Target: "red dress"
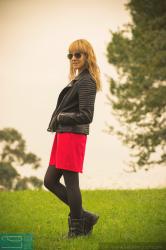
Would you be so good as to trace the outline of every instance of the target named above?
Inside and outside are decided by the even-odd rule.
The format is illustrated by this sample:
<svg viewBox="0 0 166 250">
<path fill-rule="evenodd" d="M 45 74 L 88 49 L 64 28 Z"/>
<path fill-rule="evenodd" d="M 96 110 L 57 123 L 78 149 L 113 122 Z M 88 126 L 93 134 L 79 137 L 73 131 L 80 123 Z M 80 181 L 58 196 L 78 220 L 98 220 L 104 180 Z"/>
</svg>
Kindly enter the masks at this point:
<svg viewBox="0 0 166 250">
<path fill-rule="evenodd" d="M 85 152 L 87 136 L 86 134 L 82 134 L 69 132 L 61 132 L 63 133 L 57 132 L 56 131 L 52 147 L 50 158 L 49 165 L 53 165 L 58 169 L 63 169 L 72 171 L 77 172 L 83 172 L 83 165 Z"/>
</svg>

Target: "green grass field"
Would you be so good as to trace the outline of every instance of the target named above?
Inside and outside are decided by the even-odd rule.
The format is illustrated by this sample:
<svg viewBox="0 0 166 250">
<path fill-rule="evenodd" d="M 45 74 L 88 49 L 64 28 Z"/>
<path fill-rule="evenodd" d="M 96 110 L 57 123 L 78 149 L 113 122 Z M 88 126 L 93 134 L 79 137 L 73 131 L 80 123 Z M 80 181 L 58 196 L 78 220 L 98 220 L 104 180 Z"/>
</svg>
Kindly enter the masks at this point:
<svg viewBox="0 0 166 250">
<path fill-rule="evenodd" d="M 83 208 L 100 215 L 98 222 L 94 227 L 93 234 L 87 237 L 82 237 L 75 239 L 64 239 L 63 237 L 67 234 L 68 230 L 67 217 L 69 212 L 69 208 L 50 192 L 44 191 L 32 191 L 0 192 L 0 233 L 33 233 L 33 245 L 35 250 L 55 250 L 59 249 L 70 250 L 101 250 L 110 249 L 110 243 L 119 243 L 158 242 L 162 242 L 166 240 L 166 189 L 147 189 L 145 190 L 81 190 L 83 203 Z"/>
</svg>

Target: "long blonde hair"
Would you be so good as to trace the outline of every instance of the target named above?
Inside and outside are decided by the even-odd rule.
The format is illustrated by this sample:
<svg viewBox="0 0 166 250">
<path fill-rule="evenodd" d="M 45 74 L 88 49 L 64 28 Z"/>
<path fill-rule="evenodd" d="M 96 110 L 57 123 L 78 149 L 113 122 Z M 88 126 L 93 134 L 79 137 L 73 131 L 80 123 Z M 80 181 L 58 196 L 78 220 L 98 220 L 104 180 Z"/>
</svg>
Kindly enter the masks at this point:
<svg viewBox="0 0 166 250">
<path fill-rule="evenodd" d="M 80 39 L 73 41 L 69 46 L 69 53 L 71 53 L 74 51 L 78 51 L 83 52 L 87 54 L 86 64 L 86 68 L 88 68 L 89 72 L 94 79 L 96 83 L 96 87 L 97 91 L 102 90 L 101 82 L 100 77 L 100 70 L 98 65 L 97 64 L 96 56 L 95 55 L 92 45 L 85 39 Z M 72 63 L 70 63 L 70 68 L 69 79 L 70 81 L 74 79 L 76 75 L 76 71 L 73 67 Z"/>
</svg>

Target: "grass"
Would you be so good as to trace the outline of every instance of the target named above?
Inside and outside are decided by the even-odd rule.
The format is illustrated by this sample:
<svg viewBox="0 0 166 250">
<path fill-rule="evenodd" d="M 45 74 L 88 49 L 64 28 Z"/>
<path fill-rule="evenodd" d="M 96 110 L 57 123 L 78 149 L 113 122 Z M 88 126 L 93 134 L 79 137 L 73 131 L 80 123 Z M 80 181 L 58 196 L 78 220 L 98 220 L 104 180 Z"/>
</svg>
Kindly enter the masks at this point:
<svg viewBox="0 0 166 250">
<path fill-rule="evenodd" d="M 31 191 L 31 190 L 11 192 L 0 192 L 0 233 L 33 233 L 33 244 L 35 250 L 55 250 L 59 249 L 72 250 L 102 250 L 109 249 L 111 243 L 163 242 L 166 238 L 166 189 L 142 189 L 140 190 L 82 190 L 82 195 L 83 207 L 88 210 L 100 215 L 99 222 L 94 226 L 93 235 L 86 237 L 82 237 L 75 239 L 64 239 L 63 237 L 67 234 L 68 230 L 67 217 L 69 212 L 69 208 L 50 192 L 42 190 L 38 191 Z"/>
</svg>

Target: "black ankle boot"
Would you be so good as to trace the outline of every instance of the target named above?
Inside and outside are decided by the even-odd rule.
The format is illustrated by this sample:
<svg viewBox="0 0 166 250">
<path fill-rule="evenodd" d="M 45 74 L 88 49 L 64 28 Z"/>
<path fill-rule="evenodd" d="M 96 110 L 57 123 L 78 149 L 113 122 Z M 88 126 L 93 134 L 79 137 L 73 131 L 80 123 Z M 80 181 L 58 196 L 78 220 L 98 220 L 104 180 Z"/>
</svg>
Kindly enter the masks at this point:
<svg viewBox="0 0 166 250">
<path fill-rule="evenodd" d="M 84 233 L 86 235 L 88 235 L 92 233 L 93 227 L 97 222 L 99 218 L 99 216 L 95 214 L 91 213 L 90 212 L 83 209 L 82 212 L 82 217 L 85 218 Z M 69 216 L 70 219 L 70 212 L 68 216 Z"/>
<path fill-rule="evenodd" d="M 93 229 L 93 227 L 97 222 L 99 218 L 99 216 L 95 214 L 91 213 L 88 211 L 84 210 L 83 215 L 84 213 L 85 221 L 85 234 L 91 234 Z"/>
<path fill-rule="evenodd" d="M 85 219 L 84 218 L 74 219 L 72 219 L 69 215 L 68 220 L 69 230 L 68 234 L 68 238 L 72 238 L 85 235 L 84 232 L 85 223 Z"/>
</svg>

